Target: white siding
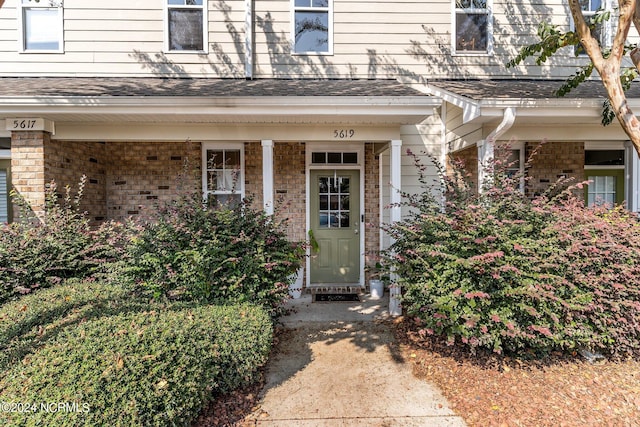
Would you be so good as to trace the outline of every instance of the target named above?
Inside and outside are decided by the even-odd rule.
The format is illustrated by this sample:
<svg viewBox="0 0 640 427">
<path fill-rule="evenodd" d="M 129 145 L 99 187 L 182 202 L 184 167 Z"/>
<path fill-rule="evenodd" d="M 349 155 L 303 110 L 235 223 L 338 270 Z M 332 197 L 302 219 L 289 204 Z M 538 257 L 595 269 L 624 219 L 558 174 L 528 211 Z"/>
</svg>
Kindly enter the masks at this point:
<svg viewBox="0 0 640 427">
<path fill-rule="evenodd" d="M 538 22 L 548 19 L 569 29 L 570 22 L 564 0 L 494 0 L 494 55 L 451 55 L 452 13 L 452 0 L 388 0 L 384 1 L 334 0 L 334 55 L 292 55 L 290 47 L 291 17 L 291 0 L 255 0 L 255 77 L 353 78 L 389 78 L 400 74 L 419 77 L 457 77 L 568 76 L 585 60 L 573 57 L 573 49 L 567 48 L 562 56 L 553 59 L 550 64 L 539 67 L 530 62 L 525 66 L 509 70 L 503 65 L 515 56 L 520 47 L 534 41 Z M 65 0 L 64 54 L 18 54 L 17 0 L 7 0 L 0 10 L 0 75 L 100 75 L 129 76 L 174 75 L 198 77 L 244 77 L 244 38 L 245 0 L 208 1 L 209 47 L 207 54 L 163 52 L 164 25 L 162 0 L 114 0 L 106 3 L 81 0 Z"/>
<path fill-rule="evenodd" d="M 447 131 L 446 140 L 449 153 L 461 150 L 475 144 L 479 141 L 483 139 L 483 132 L 481 124 L 463 124 L 463 111 L 462 109 L 451 104 L 447 104 L 447 116 L 446 125 Z"/>
</svg>

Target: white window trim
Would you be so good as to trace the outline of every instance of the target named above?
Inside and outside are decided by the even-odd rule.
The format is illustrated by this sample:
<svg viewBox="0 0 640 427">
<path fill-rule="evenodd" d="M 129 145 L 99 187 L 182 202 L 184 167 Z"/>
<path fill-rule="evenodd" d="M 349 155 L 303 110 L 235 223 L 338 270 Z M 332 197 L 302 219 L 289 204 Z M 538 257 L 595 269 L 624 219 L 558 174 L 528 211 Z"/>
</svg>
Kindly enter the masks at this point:
<svg viewBox="0 0 640 427">
<path fill-rule="evenodd" d="M 209 195 L 222 194 L 240 194 L 241 200 L 245 199 L 245 157 L 244 143 L 229 143 L 205 142 L 201 146 L 201 155 L 202 159 L 201 163 L 202 179 L 202 190 L 203 200 L 207 200 Z M 240 174 L 238 178 L 238 185 L 234 192 L 228 191 L 208 191 L 207 166 L 207 150 L 240 150 Z"/>
<path fill-rule="evenodd" d="M 468 8 L 456 8 L 456 0 L 452 0 L 451 19 L 451 35 L 451 48 L 452 56 L 492 56 L 494 52 L 493 21 L 493 0 L 486 0 L 486 9 Z M 457 21 L 456 12 L 461 12 L 487 15 L 487 51 L 459 51 L 456 49 L 457 41 L 457 34 L 456 23 Z M 487 12 L 479 12 L 485 10 Z"/>
<path fill-rule="evenodd" d="M 39 3 L 33 2 L 33 4 L 23 4 L 21 0 L 15 0 L 19 3 L 16 8 L 18 13 L 18 31 L 19 35 L 18 40 L 19 45 L 18 50 L 19 53 L 64 53 L 64 7 L 63 0 L 58 0 L 58 6 L 51 6 L 45 1 Z M 25 46 L 26 42 L 25 33 L 24 10 L 34 8 L 52 9 L 57 7 L 58 11 L 59 29 L 58 37 L 59 48 L 54 50 L 44 49 L 32 50 L 34 49 L 26 49 Z"/>
<path fill-rule="evenodd" d="M 203 0 L 203 5 L 169 5 L 167 0 L 163 0 L 164 28 L 164 52 L 174 54 L 191 54 L 196 53 L 200 54 L 202 53 L 207 54 L 209 45 L 208 44 L 208 0 Z M 203 50 L 170 50 L 169 35 L 169 10 L 174 8 L 202 10 L 203 20 Z"/>
<path fill-rule="evenodd" d="M 601 45 L 605 47 L 609 47 L 612 45 L 613 31 L 614 11 L 612 3 L 612 0 L 602 0 L 603 11 L 609 11 L 612 15 L 608 21 L 603 21 L 602 36 L 602 40 L 600 40 Z M 587 24 L 590 18 L 596 14 L 597 10 L 590 10 L 588 11 L 583 11 L 583 15 Z M 575 23 L 570 13 L 570 30 L 575 32 Z M 587 52 L 576 55 L 579 58 L 589 57 L 586 53 Z M 573 51 L 574 57 L 577 46 L 573 46 Z"/>
<path fill-rule="evenodd" d="M 290 18 L 291 22 L 290 43 L 290 48 L 292 55 L 309 55 L 330 56 L 334 54 L 334 31 L 333 8 L 333 0 L 328 0 L 328 8 L 316 7 L 295 7 L 295 0 L 290 0 L 291 8 Z M 328 52 L 315 51 L 296 52 L 295 47 L 295 16 L 297 11 L 310 11 L 314 12 L 323 11 L 327 11 L 328 15 Z"/>
</svg>

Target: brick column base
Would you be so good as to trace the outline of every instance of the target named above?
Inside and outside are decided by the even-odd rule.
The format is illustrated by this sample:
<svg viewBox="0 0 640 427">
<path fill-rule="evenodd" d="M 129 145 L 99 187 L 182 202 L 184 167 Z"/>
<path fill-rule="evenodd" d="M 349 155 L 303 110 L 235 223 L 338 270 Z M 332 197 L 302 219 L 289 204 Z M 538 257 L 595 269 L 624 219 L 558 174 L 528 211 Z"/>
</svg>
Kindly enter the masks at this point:
<svg viewBox="0 0 640 427">
<path fill-rule="evenodd" d="M 45 157 L 44 155 L 45 147 L 50 141 L 50 133 L 45 131 L 13 131 L 11 143 L 11 156 L 12 186 L 25 200 L 29 205 L 38 218 L 43 218 L 45 205 Z M 15 209 L 14 212 L 16 218 L 24 214 Z"/>
</svg>

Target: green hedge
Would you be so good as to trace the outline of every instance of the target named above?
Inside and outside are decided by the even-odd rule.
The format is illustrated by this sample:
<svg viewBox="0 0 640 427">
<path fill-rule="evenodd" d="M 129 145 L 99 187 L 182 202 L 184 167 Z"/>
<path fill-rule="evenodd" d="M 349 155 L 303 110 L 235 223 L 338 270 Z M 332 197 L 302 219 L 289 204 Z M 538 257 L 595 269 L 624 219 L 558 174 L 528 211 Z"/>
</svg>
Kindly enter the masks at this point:
<svg viewBox="0 0 640 427">
<path fill-rule="evenodd" d="M 84 425 L 137 426 L 189 425 L 216 392 L 231 390 L 253 379 L 258 367 L 265 363 L 270 349 L 273 331 L 270 317 L 262 309 L 247 305 L 223 307 L 149 304 L 131 297 L 124 291 L 97 284 L 75 284 L 37 292 L 0 309 L 0 330 L 3 349 L 11 347 L 0 377 L 0 392 L 3 404 L 36 404 L 36 411 L 27 413 L 0 411 L 0 425 L 15 426 L 53 425 L 58 426 Z"/>
</svg>

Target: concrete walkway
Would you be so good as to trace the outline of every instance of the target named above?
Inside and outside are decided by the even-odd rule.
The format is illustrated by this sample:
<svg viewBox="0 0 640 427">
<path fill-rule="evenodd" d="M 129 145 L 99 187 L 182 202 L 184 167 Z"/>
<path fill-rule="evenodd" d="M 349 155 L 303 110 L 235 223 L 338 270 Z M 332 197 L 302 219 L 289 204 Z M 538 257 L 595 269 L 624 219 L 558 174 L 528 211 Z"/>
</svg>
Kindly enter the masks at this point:
<svg viewBox="0 0 640 427">
<path fill-rule="evenodd" d="M 394 340 L 391 328 L 384 320 L 388 318 L 387 309 L 387 295 L 381 300 L 366 299 L 362 302 L 312 303 L 310 295 L 290 302 L 296 312 L 283 319 L 286 330 L 267 369 L 266 385 L 258 408 L 250 417 L 259 426 L 370 426 L 464 426 L 464 421 L 450 410 L 446 401 L 435 387 L 412 376 L 410 364 L 405 362 Z"/>
</svg>

